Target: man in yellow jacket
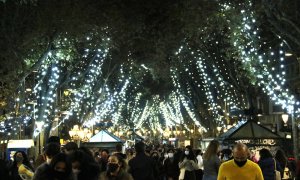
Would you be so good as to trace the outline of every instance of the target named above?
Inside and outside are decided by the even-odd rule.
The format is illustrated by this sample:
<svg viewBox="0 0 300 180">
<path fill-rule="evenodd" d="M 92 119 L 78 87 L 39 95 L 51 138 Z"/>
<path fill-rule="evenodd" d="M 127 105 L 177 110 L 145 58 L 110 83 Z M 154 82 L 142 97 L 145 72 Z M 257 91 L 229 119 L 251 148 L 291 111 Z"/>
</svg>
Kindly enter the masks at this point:
<svg viewBox="0 0 300 180">
<path fill-rule="evenodd" d="M 218 175 L 218 180 L 264 180 L 263 175 L 261 170 L 258 164 L 255 163 L 250 160 L 248 160 L 248 155 L 249 155 L 247 146 L 245 144 L 239 143 L 237 144 L 236 144 L 233 150 L 233 155 L 234 159 L 228 161 L 221 164 Z"/>
</svg>

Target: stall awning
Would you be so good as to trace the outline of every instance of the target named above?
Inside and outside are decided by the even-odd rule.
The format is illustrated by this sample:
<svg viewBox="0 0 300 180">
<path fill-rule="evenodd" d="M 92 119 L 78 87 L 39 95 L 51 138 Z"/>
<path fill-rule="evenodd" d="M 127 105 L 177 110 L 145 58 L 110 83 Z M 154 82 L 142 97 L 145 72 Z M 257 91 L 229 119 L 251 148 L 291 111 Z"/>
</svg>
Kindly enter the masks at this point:
<svg viewBox="0 0 300 180">
<path fill-rule="evenodd" d="M 118 142 L 122 142 L 122 140 L 118 137 L 110 133 L 106 130 L 101 130 L 101 131 L 92 137 L 90 138 L 89 142 L 103 142 L 108 143 L 106 142 L 110 142 L 114 143 L 113 142 L 117 143 Z"/>
<path fill-rule="evenodd" d="M 244 122 L 240 122 L 235 126 L 230 129 L 226 132 L 221 135 L 220 135 L 218 139 L 221 141 L 237 140 L 246 139 L 250 140 L 255 139 L 282 139 L 283 137 L 273 132 L 269 129 L 253 121 L 242 121 Z"/>
<path fill-rule="evenodd" d="M 8 149 L 17 148 L 30 148 L 34 146 L 34 141 L 32 139 L 28 139 L 26 140 L 9 140 L 7 146 Z"/>
</svg>

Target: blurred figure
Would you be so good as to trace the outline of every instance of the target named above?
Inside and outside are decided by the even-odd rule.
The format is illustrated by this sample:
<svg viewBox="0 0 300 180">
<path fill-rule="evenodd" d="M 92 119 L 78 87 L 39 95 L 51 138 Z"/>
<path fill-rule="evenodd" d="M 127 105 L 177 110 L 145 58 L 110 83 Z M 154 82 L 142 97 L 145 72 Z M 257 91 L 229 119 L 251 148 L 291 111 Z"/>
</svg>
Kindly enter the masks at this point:
<svg viewBox="0 0 300 180">
<path fill-rule="evenodd" d="M 164 174 L 163 165 L 159 155 L 157 151 L 153 151 L 151 154 L 151 158 L 153 159 L 154 163 L 154 165 L 156 169 L 154 172 L 158 174 L 154 174 L 154 178 L 157 180 L 163 180 L 163 172 Z"/>
<path fill-rule="evenodd" d="M 296 180 L 300 180 L 300 156 L 299 156 L 297 161 L 295 174 Z"/>
<path fill-rule="evenodd" d="M 44 173 L 39 176 L 40 179 L 45 180 L 71 180 L 72 178 L 71 169 L 71 165 L 67 159 L 67 155 L 63 153 L 58 153 L 60 154 L 55 155 L 52 159 L 48 169 Z"/>
<path fill-rule="evenodd" d="M 288 160 L 284 152 L 280 149 L 279 149 L 276 151 L 275 158 L 279 164 L 282 169 L 283 170 L 279 172 L 281 172 L 281 177 L 282 179 L 285 172 L 284 171 L 285 167 L 287 167 Z M 288 175 L 289 177 L 289 174 Z"/>
<path fill-rule="evenodd" d="M 151 148 L 147 146 L 145 150 L 145 154 L 150 157 L 151 155 Z"/>
<path fill-rule="evenodd" d="M 218 180 L 231 180 L 229 179 L 236 180 L 264 180 L 262 172 L 260 168 L 257 164 L 250 160 L 248 160 L 248 149 L 246 145 L 241 143 L 237 143 L 233 149 L 233 159 L 222 163 L 219 169 L 218 178 Z"/>
<path fill-rule="evenodd" d="M 102 172 L 106 171 L 107 167 L 107 164 L 109 156 L 109 151 L 106 149 L 102 149 L 100 153 L 100 158 L 98 162 L 98 163 L 100 167 L 100 172 Z"/>
<path fill-rule="evenodd" d="M 93 152 L 89 149 L 87 147 L 83 147 L 83 146 L 79 148 L 78 149 L 78 150 L 83 152 L 92 158 L 93 158 Z M 74 152 L 75 152 L 75 151 L 74 150 Z"/>
<path fill-rule="evenodd" d="M 50 164 L 50 173 L 49 178 L 50 176 L 52 180 L 71 180 L 72 178 L 72 168 L 71 164 L 68 160 L 67 155 L 63 153 L 59 153 L 53 158 Z"/>
<path fill-rule="evenodd" d="M 64 151 L 67 155 L 70 154 L 78 149 L 78 145 L 74 142 L 67 142 L 69 143 L 65 144 L 64 149 Z"/>
<path fill-rule="evenodd" d="M 203 156 L 203 165 L 204 169 L 203 176 L 203 180 L 216 180 L 218 175 L 218 171 L 221 163 L 219 157 L 218 158 L 219 147 L 220 145 L 218 141 L 216 140 L 212 140 L 209 144 Z"/>
<path fill-rule="evenodd" d="M 202 153 L 201 149 L 197 149 L 196 151 L 195 149 L 195 153 L 197 161 L 198 167 L 200 169 L 196 170 L 195 174 L 196 172 L 196 179 L 198 180 L 202 180 L 203 176 L 203 160 Z"/>
<path fill-rule="evenodd" d="M 252 150 L 249 150 L 250 154 L 250 155 L 249 159 L 256 163 L 258 163 L 258 159 L 256 157 L 256 151 Z"/>
<path fill-rule="evenodd" d="M 45 162 L 46 162 L 46 157 L 44 153 L 44 149 L 41 151 L 43 151 L 42 154 L 38 155 L 36 158 L 34 168 L 35 166 L 35 169 Z M 60 138 L 57 136 L 50 136 L 47 140 L 45 146 L 47 146 L 47 144 L 52 143 L 57 143 L 59 146 L 60 148 Z"/>
<path fill-rule="evenodd" d="M 154 162 L 151 157 L 147 156 L 145 153 L 145 145 L 142 141 L 138 142 L 135 145 L 136 156 L 129 160 L 129 172 L 135 180 L 155 180 L 154 175 L 155 174 L 157 174 L 156 169 Z"/>
<path fill-rule="evenodd" d="M 170 149 L 167 151 L 168 157 L 164 162 L 163 167 L 163 168 L 165 172 L 166 180 L 177 180 L 179 176 L 179 171 L 178 162 L 179 164 L 178 157 L 176 161 L 175 153 L 174 149 Z"/>
<path fill-rule="evenodd" d="M 281 172 L 282 170 L 282 169 L 278 161 L 273 158 L 271 152 L 267 149 L 264 148 L 259 151 L 260 159 L 258 163 L 261 169 L 263 174 L 264 180 L 274 180 L 275 178 L 275 172 L 274 174 L 275 169 Z"/>
<path fill-rule="evenodd" d="M 4 161 L 6 160 L 0 159 L 0 177 L 4 179 L 9 179 L 9 174 L 7 166 L 7 163 Z"/>
<path fill-rule="evenodd" d="M 80 150 L 77 150 L 75 151 L 69 155 L 70 163 L 71 161 L 73 178 L 75 180 L 94 180 L 98 179 L 98 178 L 100 171 L 99 172 L 100 167 L 99 166 L 96 162 L 93 157 Z"/>
<path fill-rule="evenodd" d="M 132 149 L 127 149 L 126 151 L 127 161 L 131 160 L 134 156 L 134 153 Z"/>
<path fill-rule="evenodd" d="M 179 163 L 180 172 L 179 179 L 190 180 L 196 180 L 196 177 L 195 170 L 199 169 L 197 164 L 196 162 L 196 158 L 191 147 L 192 146 L 186 146 L 184 153 L 183 153 Z"/>
<path fill-rule="evenodd" d="M 106 171 L 101 173 L 99 179 L 100 180 L 133 180 L 132 176 L 128 173 L 127 172 L 127 165 L 125 159 L 117 154 L 114 154 L 109 157 L 107 167 L 108 167 Z"/>
<path fill-rule="evenodd" d="M 222 151 L 221 160 L 220 158 L 221 162 L 224 162 L 228 160 L 232 159 L 232 150 L 230 149 L 223 149 Z"/>
<path fill-rule="evenodd" d="M 13 158 L 14 160 L 11 168 L 10 169 L 10 174 L 11 180 L 15 180 L 28 179 L 32 179 L 32 178 L 34 175 L 34 171 L 31 165 L 25 152 L 23 151 L 18 151 L 14 154 Z"/>
<path fill-rule="evenodd" d="M 57 143 L 48 143 L 45 148 L 45 153 L 44 151 L 46 158 L 46 162 L 45 162 L 38 167 L 35 172 L 33 179 L 36 180 L 40 180 L 47 176 L 48 175 L 50 170 L 50 166 L 49 166 L 53 157 L 56 155 L 60 153 L 60 145 Z"/>
<path fill-rule="evenodd" d="M 50 136 L 47 140 L 46 144 L 53 143 L 55 143 L 59 144 L 60 147 L 60 138 L 57 136 Z"/>
<path fill-rule="evenodd" d="M 127 159 L 127 155 L 122 152 L 122 149 L 123 147 L 121 143 L 118 143 L 115 148 L 116 148 L 116 152 L 112 153 L 115 155 L 115 154 L 123 158 L 123 159 Z"/>
</svg>

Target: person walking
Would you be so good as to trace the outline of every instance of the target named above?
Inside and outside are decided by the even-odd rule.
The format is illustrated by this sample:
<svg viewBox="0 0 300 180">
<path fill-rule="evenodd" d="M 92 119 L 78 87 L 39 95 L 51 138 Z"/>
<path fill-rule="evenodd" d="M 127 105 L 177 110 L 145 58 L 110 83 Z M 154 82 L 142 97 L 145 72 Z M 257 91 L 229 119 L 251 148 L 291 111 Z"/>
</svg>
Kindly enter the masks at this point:
<svg viewBox="0 0 300 180">
<path fill-rule="evenodd" d="M 107 166 L 109 155 L 110 157 L 109 150 L 107 149 L 102 149 L 100 154 L 100 158 L 98 162 L 98 163 L 100 167 L 100 172 L 103 172 L 107 170 Z"/>
<path fill-rule="evenodd" d="M 164 161 L 163 168 L 165 171 L 166 176 L 166 180 L 174 180 L 178 179 L 179 175 L 179 170 L 178 163 L 179 163 L 177 159 L 176 161 L 176 156 L 175 151 L 174 149 L 170 149 L 166 152 L 168 153 L 168 158 Z"/>
<path fill-rule="evenodd" d="M 46 157 L 46 162 L 45 162 L 39 166 L 37 168 L 34 175 L 33 180 L 38 180 L 43 179 L 48 176 L 50 169 L 50 165 L 52 158 L 56 155 L 60 153 L 60 145 L 57 143 L 55 143 L 51 142 L 53 143 L 48 143 L 45 147 L 44 153 Z"/>
<path fill-rule="evenodd" d="M 153 151 L 150 156 L 154 162 L 156 168 L 155 172 L 157 172 L 157 174 L 154 174 L 155 179 L 158 180 L 163 180 L 164 176 L 164 172 L 165 174 L 163 167 L 163 162 L 161 160 L 159 155 L 157 151 Z"/>
<path fill-rule="evenodd" d="M 275 158 L 278 162 L 279 163 L 282 170 L 281 173 L 281 178 L 283 178 L 284 173 L 286 173 L 285 175 L 285 179 L 289 178 L 290 174 L 289 175 L 289 171 L 285 172 L 285 168 L 286 170 L 290 169 L 288 167 L 288 160 L 283 150 L 279 149 L 276 151 Z"/>
<path fill-rule="evenodd" d="M 271 153 L 268 149 L 267 149 L 264 148 L 259 151 L 260 158 L 258 162 L 258 164 L 260 167 L 262 171 L 264 178 L 264 180 L 274 180 L 275 178 L 275 169 L 281 172 L 282 170 L 282 169 L 278 161 L 274 158 L 273 157 Z"/>
<path fill-rule="evenodd" d="M 93 156 L 85 151 L 79 149 L 68 155 L 70 163 L 71 163 L 72 167 L 72 171 L 73 179 L 76 180 L 98 180 L 100 172 L 100 167 L 98 163 L 94 160 Z"/>
<path fill-rule="evenodd" d="M 202 153 L 201 149 L 197 149 L 196 148 L 195 153 L 196 156 L 198 167 L 200 169 L 196 170 L 196 179 L 198 180 L 202 180 L 203 176 L 203 160 Z"/>
<path fill-rule="evenodd" d="M 196 158 L 191 147 L 192 146 L 186 146 L 184 153 L 183 153 L 180 161 L 179 164 L 180 171 L 179 180 L 183 179 L 184 180 L 196 180 L 196 176 L 195 171 L 199 169 L 196 159 Z"/>
<path fill-rule="evenodd" d="M 138 141 L 135 145 L 136 156 L 129 160 L 129 172 L 135 180 L 155 180 L 154 175 L 155 174 L 157 174 L 156 169 L 154 162 L 151 157 L 147 156 L 145 153 L 145 145 L 141 140 L 139 143 Z"/>
<path fill-rule="evenodd" d="M 39 179 L 48 180 L 73 180 L 72 177 L 71 165 L 69 161 L 67 159 L 67 155 L 63 153 L 59 153 L 53 157 L 49 165 L 49 166 L 48 170 L 43 173 L 42 176 L 39 176 Z"/>
<path fill-rule="evenodd" d="M 12 180 L 33 179 L 31 178 L 34 176 L 34 172 L 33 168 L 30 163 L 26 154 L 24 151 L 18 151 L 14 154 L 13 158 L 14 160 L 11 168 L 9 173 Z"/>
<path fill-rule="evenodd" d="M 116 154 L 123 158 L 123 159 L 127 159 L 127 155 L 122 152 L 123 146 L 121 143 L 119 143 L 115 146 L 115 150 L 117 151 L 113 152 L 114 156 Z"/>
<path fill-rule="evenodd" d="M 258 164 L 248 159 L 249 154 L 248 149 L 246 145 L 241 143 L 237 143 L 234 148 L 233 151 L 233 159 L 225 162 L 220 165 L 218 176 L 217 180 L 229 180 L 227 179 L 234 180 L 264 180 L 264 178 L 261 170 Z"/>
<path fill-rule="evenodd" d="M 216 140 L 212 140 L 209 144 L 204 154 L 203 155 L 203 169 L 204 167 L 203 176 L 202 180 L 215 180 L 217 179 L 219 167 L 221 163 L 219 157 L 218 158 L 219 147 L 220 145 L 218 141 Z"/>
<path fill-rule="evenodd" d="M 120 154 L 114 154 L 110 156 L 108 160 L 107 169 L 106 171 L 101 173 L 99 179 L 100 180 L 133 180 L 132 176 L 127 171 L 127 164 L 123 156 L 120 156 Z"/>
</svg>

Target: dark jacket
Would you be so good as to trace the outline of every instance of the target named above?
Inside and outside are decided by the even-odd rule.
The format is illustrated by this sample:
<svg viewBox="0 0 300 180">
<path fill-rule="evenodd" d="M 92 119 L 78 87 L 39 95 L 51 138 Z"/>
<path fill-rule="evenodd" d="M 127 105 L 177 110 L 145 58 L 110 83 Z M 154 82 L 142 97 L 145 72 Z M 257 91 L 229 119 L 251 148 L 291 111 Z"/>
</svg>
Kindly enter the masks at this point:
<svg viewBox="0 0 300 180">
<path fill-rule="evenodd" d="M 175 179 L 179 177 L 180 169 L 179 171 L 178 161 L 175 161 L 173 158 L 173 160 L 169 158 L 167 158 L 164 162 L 164 169 L 166 173 L 166 176 L 169 177 L 173 177 L 173 180 L 175 177 Z"/>
<path fill-rule="evenodd" d="M 9 170 L 9 172 L 10 180 L 22 180 L 22 179 L 19 175 L 18 168 L 16 163 L 12 163 L 11 165 L 12 166 L 8 168 Z M 33 169 L 30 165 L 26 164 L 22 164 L 24 165 L 28 168 L 33 171 Z M 1 177 L 0 177 L 1 180 L 3 178 Z M 10 166 L 9 164 L 8 166 Z"/>
<path fill-rule="evenodd" d="M 155 180 L 154 175 L 155 174 L 157 174 L 154 162 L 151 157 L 148 156 L 144 153 L 140 153 L 135 156 L 137 157 L 132 158 L 129 162 L 129 172 L 135 180 Z"/>
<path fill-rule="evenodd" d="M 38 167 L 37 168 L 34 174 L 33 180 L 37 180 L 46 179 L 48 178 L 49 172 L 51 168 L 50 168 L 49 164 L 48 164 L 45 162 Z"/>
<path fill-rule="evenodd" d="M 106 173 L 108 172 L 102 172 L 100 175 L 100 176 L 99 180 L 133 180 L 132 176 L 128 173 L 123 170 L 120 170 L 120 171 L 117 176 L 111 176 L 108 174 Z"/>
<path fill-rule="evenodd" d="M 263 174 L 264 180 L 274 180 L 275 178 L 275 159 L 273 158 L 265 158 L 267 159 L 263 159 L 258 162 L 259 165 L 261 169 Z M 276 163 L 276 168 L 278 171 L 282 171 L 282 169 L 279 164 L 277 160 Z"/>
</svg>

